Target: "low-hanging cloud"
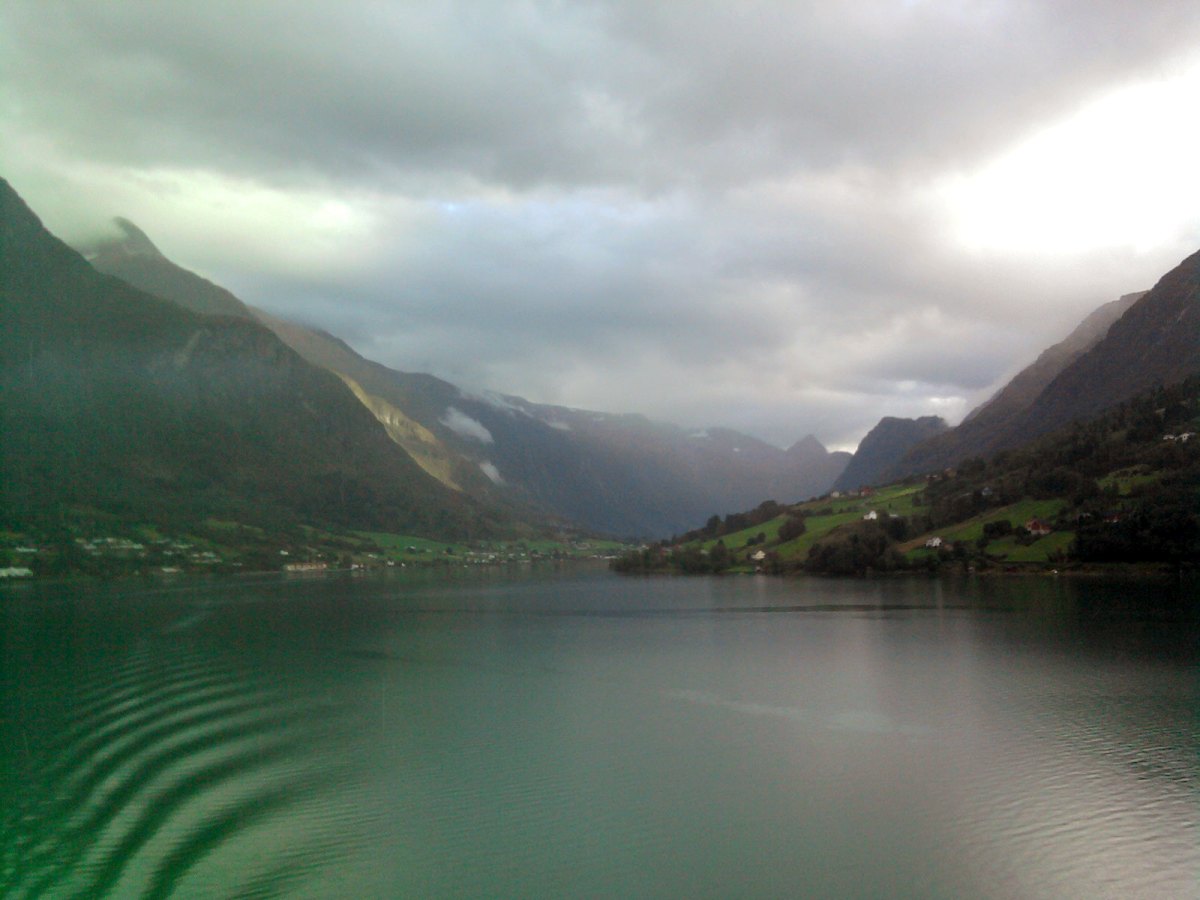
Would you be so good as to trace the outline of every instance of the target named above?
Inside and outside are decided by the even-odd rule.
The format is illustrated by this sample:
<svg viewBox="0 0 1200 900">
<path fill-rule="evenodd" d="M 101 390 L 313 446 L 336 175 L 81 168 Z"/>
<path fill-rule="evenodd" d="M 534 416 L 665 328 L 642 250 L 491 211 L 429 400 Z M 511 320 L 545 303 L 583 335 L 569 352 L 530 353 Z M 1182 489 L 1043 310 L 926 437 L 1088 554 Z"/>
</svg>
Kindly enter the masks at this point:
<svg viewBox="0 0 1200 900">
<path fill-rule="evenodd" d="M 494 443 L 494 438 L 490 431 L 481 423 L 454 407 L 448 407 L 439 421 L 456 434 L 487 444 Z"/>
</svg>

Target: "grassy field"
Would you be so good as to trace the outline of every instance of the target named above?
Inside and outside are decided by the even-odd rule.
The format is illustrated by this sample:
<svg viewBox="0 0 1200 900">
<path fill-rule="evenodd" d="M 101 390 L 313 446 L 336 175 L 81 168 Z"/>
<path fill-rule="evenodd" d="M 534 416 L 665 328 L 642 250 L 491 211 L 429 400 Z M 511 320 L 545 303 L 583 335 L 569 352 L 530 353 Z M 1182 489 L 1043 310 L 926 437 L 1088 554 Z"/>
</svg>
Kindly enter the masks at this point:
<svg viewBox="0 0 1200 900">
<path fill-rule="evenodd" d="M 737 560 L 732 570 L 750 570 L 755 565 L 747 558 L 761 548 L 778 554 L 783 563 L 802 561 L 817 541 L 838 527 L 861 519 L 873 510 L 882 519 L 889 515 L 910 516 L 917 510 L 914 500 L 921 489 L 919 485 L 896 484 L 880 490 L 866 497 L 828 497 L 797 504 L 792 510 L 805 514 L 806 533 L 786 542 L 778 543 L 779 530 L 788 518 L 786 514 L 720 537 L 686 544 L 710 553 L 720 539 Z M 747 541 L 756 538 L 760 533 L 765 537 L 761 544 L 747 546 Z"/>
<path fill-rule="evenodd" d="M 1101 489 L 1115 488 L 1120 496 L 1128 496 L 1138 487 L 1155 483 L 1161 480 L 1162 473 L 1148 470 L 1146 466 L 1142 465 L 1114 472 L 1098 480 L 1098 484 Z"/>
<path fill-rule="evenodd" d="M 765 543 L 774 543 L 778 538 L 779 529 L 786 520 L 786 516 L 782 515 L 757 525 L 753 526 L 716 538 L 699 543 L 701 550 L 709 551 L 715 546 L 718 540 L 723 541 L 726 547 L 731 552 L 737 552 L 745 548 L 752 552 L 757 548 L 746 548 L 746 542 L 761 533 L 765 536 Z"/>
<path fill-rule="evenodd" d="M 928 539 L 937 536 L 947 541 L 956 543 L 962 541 L 974 542 L 982 536 L 984 524 L 1007 519 L 1015 528 L 1035 517 L 1047 521 L 1054 520 L 1066 503 L 1062 499 L 1040 500 L 1027 499 L 1004 507 L 996 508 L 952 526 L 920 535 L 900 545 L 901 552 L 908 552 L 923 547 Z"/>
<path fill-rule="evenodd" d="M 811 516 L 806 519 L 806 529 L 805 533 L 774 548 L 783 561 L 801 561 L 806 557 L 811 547 L 821 538 L 839 526 L 861 519 L 864 514 L 861 510 L 855 509 L 849 511 L 837 512 L 832 515 Z"/>
<path fill-rule="evenodd" d="M 1042 537 L 1028 545 L 1018 544 L 1013 536 L 990 542 L 985 550 L 988 555 L 1009 563 L 1048 563 L 1051 557 L 1067 551 L 1075 536 L 1073 531 L 1059 531 Z"/>
</svg>

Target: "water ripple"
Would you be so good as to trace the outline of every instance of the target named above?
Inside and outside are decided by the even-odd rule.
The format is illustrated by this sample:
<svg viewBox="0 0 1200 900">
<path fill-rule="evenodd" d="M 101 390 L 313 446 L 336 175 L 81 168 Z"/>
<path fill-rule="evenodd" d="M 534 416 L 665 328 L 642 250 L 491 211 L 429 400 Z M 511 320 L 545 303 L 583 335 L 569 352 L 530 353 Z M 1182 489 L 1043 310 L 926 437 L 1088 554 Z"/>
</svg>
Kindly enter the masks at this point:
<svg viewBox="0 0 1200 900">
<path fill-rule="evenodd" d="M 130 655 L 116 671 L 95 673 L 72 692 L 73 706 L 63 713 L 58 727 L 42 722 L 45 731 L 57 734 L 24 755 L 24 785 L 10 791 L 16 801 L 0 813 L 0 894 L 17 897 L 167 896 L 190 871 L 223 852 L 246 853 L 237 846 L 249 831 L 280 820 L 293 805 L 330 789 L 331 769 L 310 757 L 308 735 L 331 720 L 330 708 L 316 709 L 282 695 L 246 672 L 197 656 L 162 665 L 149 653 Z"/>
</svg>

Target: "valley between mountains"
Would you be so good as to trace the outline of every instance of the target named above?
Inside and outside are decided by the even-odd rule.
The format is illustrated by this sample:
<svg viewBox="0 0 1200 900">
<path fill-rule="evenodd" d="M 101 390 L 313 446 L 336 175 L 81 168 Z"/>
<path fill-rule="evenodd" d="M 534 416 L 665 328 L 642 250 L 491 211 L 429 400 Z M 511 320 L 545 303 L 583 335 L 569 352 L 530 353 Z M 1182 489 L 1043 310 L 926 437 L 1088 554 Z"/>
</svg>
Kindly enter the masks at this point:
<svg viewBox="0 0 1200 900">
<path fill-rule="evenodd" d="M 0 180 L 0 302 L 6 324 L 0 337 L 0 569 L 17 578 L 48 575 L 479 562 L 614 555 L 630 540 L 642 546 L 620 561 L 627 570 L 884 572 L 956 562 L 973 567 L 1056 566 L 1118 562 L 1182 565 L 1197 555 L 1200 441 L 1196 381 L 1200 366 L 1200 253 L 1165 275 L 1153 289 L 1103 305 L 955 428 L 936 416 L 882 419 L 852 454 L 829 451 L 811 434 L 785 450 L 731 429 L 688 429 L 647 418 L 535 403 L 509 394 L 468 392 L 433 375 L 395 370 L 365 358 L 335 335 L 266 313 L 165 257 L 134 223 L 117 219 L 118 236 L 73 250 L 48 232 L 11 186 Z"/>
</svg>

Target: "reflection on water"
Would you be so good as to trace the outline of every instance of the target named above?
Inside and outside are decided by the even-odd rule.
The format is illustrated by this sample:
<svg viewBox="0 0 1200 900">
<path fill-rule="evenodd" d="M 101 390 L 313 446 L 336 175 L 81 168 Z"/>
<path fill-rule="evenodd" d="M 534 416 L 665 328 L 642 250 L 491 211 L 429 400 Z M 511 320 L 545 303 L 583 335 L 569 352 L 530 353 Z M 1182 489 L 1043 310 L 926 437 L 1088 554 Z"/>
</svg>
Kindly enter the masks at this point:
<svg viewBox="0 0 1200 900">
<path fill-rule="evenodd" d="M 1195 586 L 1011 580 L 783 581 L 757 578 L 637 580 L 579 572 L 528 577 L 407 576 L 74 587 L 22 586 L 0 595 L 0 886 L 3 896 L 671 896 L 1174 897 L 1195 895 L 1200 871 L 1200 678 Z"/>
</svg>

